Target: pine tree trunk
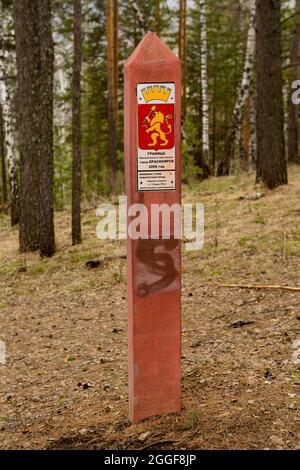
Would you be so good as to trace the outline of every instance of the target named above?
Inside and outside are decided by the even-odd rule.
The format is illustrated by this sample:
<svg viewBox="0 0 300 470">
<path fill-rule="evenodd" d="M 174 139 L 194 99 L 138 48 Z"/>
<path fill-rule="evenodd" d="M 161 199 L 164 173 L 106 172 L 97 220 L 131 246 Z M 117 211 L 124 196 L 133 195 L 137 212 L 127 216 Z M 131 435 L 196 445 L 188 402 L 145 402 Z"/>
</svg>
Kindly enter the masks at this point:
<svg viewBox="0 0 300 470">
<path fill-rule="evenodd" d="M 201 173 L 199 174 L 199 178 L 202 179 L 206 179 L 210 177 L 211 176 L 211 172 L 210 168 L 207 163 L 203 158 L 202 154 L 201 149 L 193 147 L 191 147 L 190 149 L 189 147 L 189 152 L 192 156 L 193 154 L 195 164 L 201 169 Z"/>
<path fill-rule="evenodd" d="M 236 140 L 236 136 L 239 130 L 240 131 L 242 111 L 244 105 L 249 95 L 249 90 L 253 76 L 255 45 L 255 0 L 249 0 L 249 25 L 247 41 L 245 64 L 241 84 L 238 93 L 238 95 L 233 112 L 232 123 L 227 136 L 225 146 L 225 155 L 218 168 L 218 176 L 228 175 L 230 171 L 230 165 L 234 151 L 234 145 Z"/>
<path fill-rule="evenodd" d="M 299 13 L 294 16 L 294 27 L 292 35 L 290 58 L 289 87 L 290 92 L 288 98 L 288 124 L 287 129 L 288 143 L 287 147 L 288 161 L 293 163 L 300 164 L 299 144 L 298 137 L 298 106 L 292 102 L 292 92 L 293 94 L 292 84 L 298 77 L 299 66 L 295 65 L 299 63 L 300 55 L 300 17 Z M 295 8 L 295 12 L 300 12 L 300 0 L 297 0 Z"/>
<path fill-rule="evenodd" d="M 283 97 L 282 93 L 283 85 L 282 81 L 281 44 L 280 0 L 256 0 L 257 9 L 256 18 L 257 66 L 256 64 L 257 92 L 257 180 L 262 182 L 271 189 L 283 184 L 287 184 L 287 167 L 285 155 L 284 126 L 284 120 Z"/>
<path fill-rule="evenodd" d="M 60 145 L 61 149 L 65 149 L 66 141 L 66 134 L 67 118 L 66 111 L 63 107 L 57 114 L 58 125 L 59 131 L 59 137 Z M 65 194 L 64 171 L 63 169 L 64 165 L 64 154 L 65 153 L 61 152 L 60 173 L 60 182 L 61 204 L 61 208 L 64 209 L 65 199 Z M 59 84 L 59 92 L 63 97 L 66 92 L 68 82 L 67 81 L 65 72 L 62 67 L 57 71 L 57 75 Z"/>
<path fill-rule="evenodd" d="M 54 169 L 53 142 L 53 89 L 54 67 L 54 46 L 52 37 L 51 20 L 51 0 L 38 0 L 39 26 L 40 50 L 40 100 L 39 104 L 40 108 L 40 181 L 40 235 L 39 246 L 41 254 L 45 256 L 52 256 L 55 251 L 54 220 L 54 198 L 53 191 Z"/>
<path fill-rule="evenodd" d="M 19 240 L 21 252 L 32 251 L 39 249 L 40 199 L 40 178 L 39 143 L 40 132 L 39 99 L 40 46 L 39 41 L 39 31 L 37 9 L 37 1 L 29 0 L 13 0 L 16 40 L 17 68 L 18 96 L 18 118 L 20 161 L 20 223 Z"/>
<path fill-rule="evenodd" d="M 1 170 L 1 184 L 2 200 L 3 204 L 7 204 L 8 199 L 7 190 L 6 166 L 5 157 L 5 134 L 4 130 L 3 109 L 1 103 L 0 104 L 0 148 Z"/>
<path fill-rule="evenodd" d="M 182 63 L 183 53 L 183 48 L 184 44 L 183 43 L 183 16 L 184 0 L 179 0 L 179 23 L 178 42 L 178 56 Z"/>
<path fill-rule="evenodd" d="M 298 105 L 293 104 L 291 100 L 291 94 L 288 103 L 288 161 L 292 163 L 300 164 L 299 146 L 298 135 Z"/>
<path fill-rule="evenodd" d="M 209 157 L 209 112 L 208 93 L 208 89 L 207 54 L 208 54 L 207 47 L 207 39 L 206 16 L 206 4 L 205 0 L 200 0 L 200 17 L 201 39 L 200 53 L 201 75 L 202 108 L 202 157 L 204 161 L 208 165 Z"/>
<path fill-rule="evenodd" d="M 284 127 L 285 147 L 285 154 L 287 157 L 288 153 L 288 142 L 287 135 L 288 137 L 289 119 L 289 85 L 288 81 L 284 82 L 283 80 L 283 85 L 282 94 L 283 98 L 284 118 Z"/>
<path fill-rule="evenodd" d="M 178 50 L 178 56 L 181 61 L 182 69 L 182 115 L 184 120 L 186 118 L 187 110 L 187 57 L 186 50 L 187 46 L 186 35 L 186 10 L 187 6 L 186 4 L 186 0 L 180 0 L 179 21 L 179 27 Z"/>
<path fill-rule="evenodd" d="M 18 122 L 21 171 L 20 190 L 20 226 L 19 239 L 21 252 L 32 251 L 40 248 L 42 255 L 50 256 L 55 252 L 53 210 L 53 167 L 52 100 L 53 68 L 53 47 L 51 31 L 51 0 L 13 0 L 16 37 L 18 100 Z"/>
<path fill-rule="evenodd" d="M 116 100 L 115 91 L 116 93 L 115 79 L 116 75 L 115 70 L 115 47 L 116 49 L 114 30 L 114 10 L 115 12 L 114 4 L 116 0 L 107 0 L 107 65 L 108 109 L 108 123 L 109 127 L 108 144 L 109 157 L 110 175 L 110 186 L 113 192 L 116 190 L 117 164 L 117 132 L 116 113 L 115 104 Z"/>
<path fill-rule="evenodd" d="M 115 73 L 114 80 L 114 87 L 115 105 L 116 127 L 118 131 L 118 94 L 119 72 L 119 64 L 118 57 L 119 53 L 118 42 L 118 14 L 119 16 L 118 0 L 115 0 L 114 3 L 114 19 L 113 17 L 114 23 L 114 75 Z"/>
<path fill-rule="evenodd" d="M 74 55 L 73 70 L 72 93 L 72 131 L 73 153 L 72 182 L 72 245 L 80 244 L 82 239 L 81 234 L 81 64 L 82 60 L 81 53 L 82 38 L 81 19 L 81 0 L 73 0 L 74 16 Z"/>
<path fill-rule="evenodd" d="M 183 109 L 183 115 L 185 119 L 187 115 L 187 0 L 184 0 L 183 11 Z"/>
</svg>

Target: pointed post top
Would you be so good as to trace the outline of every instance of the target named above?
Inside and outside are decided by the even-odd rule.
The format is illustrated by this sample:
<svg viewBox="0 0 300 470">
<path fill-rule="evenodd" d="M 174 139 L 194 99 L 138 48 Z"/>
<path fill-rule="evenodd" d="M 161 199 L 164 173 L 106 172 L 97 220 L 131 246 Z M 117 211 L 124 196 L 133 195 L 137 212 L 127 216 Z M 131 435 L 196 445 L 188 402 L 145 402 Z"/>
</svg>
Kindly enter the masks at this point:
<svg viewBox="0 0 300 470">
<path fill-rule="evenodd" d="M 179 59 L 163 41 L 158 37 L 156 33 L 150 31 L 149 30 L 133 52 L 125 62 L 125 68 L 129 67 L 134 63 L 174 63 L 179 62 Z"/>
</svg>

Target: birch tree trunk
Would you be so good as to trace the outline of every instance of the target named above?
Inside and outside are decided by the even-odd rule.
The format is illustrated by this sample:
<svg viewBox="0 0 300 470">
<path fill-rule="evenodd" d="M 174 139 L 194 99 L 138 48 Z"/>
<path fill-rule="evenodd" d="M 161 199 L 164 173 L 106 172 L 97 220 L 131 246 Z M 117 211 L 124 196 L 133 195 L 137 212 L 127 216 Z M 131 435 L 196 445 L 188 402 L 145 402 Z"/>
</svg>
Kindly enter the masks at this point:
<svg viewBox="0 0 300 470">
<path fill-rule="evenodd" d="M 111 190 L 114 192 L 116 188 L 117 168 L 117 133 L 116 110 L 116 97 L 115 95 L 116 91 L 115 78 L 116 80 L 115 63 L 115 59 L 116 55 L 115 50 L 116 46 L 115 41 L 114 26 L 115 22 L 114 20 L 115 8 L 114 4 L 116 0 L 107 0 L 106 11 L 107 16 L 106 21 L 107 49 L 107 78 L 108 100 L 108 125 L 109 129 L 108 142 L 110 181 Z"/>
<path fill-rule="evenodd" d="M 19 223 L 19 187 L 17 169 L 16 159 L 15 154 L 15 142 L 13 129 L 12 124 L 12 112 L 10 100 L 5 83 L 3 82 L 1 87 L 2 89 L 1 95 L 2 95 L 0 100 L 2 104 L 3 113 L 4 131 L 5 139 L 6 155 L 8 166 L 8 174 L 10 190 L 11 218 L 11 225 L 13 226 Z"/>
<path fill-rule="evenodd" d="M 239 88 L 238 95 L 233 112 L 232 123 L 228 133 L 225 145 L 225 155 L 218 168 L 217 172 L 218 176 L 228 175 L 230 170 L 230 163 L 233 156 L 234 146 L 236 140 L 236 136 L 240 128 L 242 111 L 244 105 L 249 95 L 249 91 L 253 77 L 255 46 L 255 17 L 256 5 L 255 0 L 249 0 L 249 25 L 247 38 L 246 55 L 244 68 L 240 87 Z"/>
<path fill-rule="evenodd" d="M 13 114 L 7 77 L 13 67 L 13 58 L 6 49 L 6 36 L 8 33 L 9 26 L 3 11 L 2 2 L 0 2 L 0 55 L 0 103 L 2 104 L 3 128 L 5 139 L 5 150 L 8 167 L 8 175 L 10 191 L 11 219 L 11 225 L 14 226 L 19 222 L 19 187 L 15 151 L 15 142 L 13 126 Z"/>
<path fill-rule="evenodd" d="M 81 53 L 82 38 L 81 21 L 81 0 L 73 0 L 74 16 L 73 24 L 74 38 L 73 80 L 72 81 L 72 134 L 73 154 L 72 177 L 72 245 L 80 244 L 82 239 L 81 234 L 81 64 L 82 60 Z"/>
<path fill-rule="evenodd" d="M 200 54 L 201 76 L 202 109 L 202 156 L 204 161 L 208 164 L 209 154 L 209 112 L 208 89 L 208 76 L 207 39 L 206 16 L 206 0 L 200 0 L 200 19 L 201 37 Z"/>
</svg>

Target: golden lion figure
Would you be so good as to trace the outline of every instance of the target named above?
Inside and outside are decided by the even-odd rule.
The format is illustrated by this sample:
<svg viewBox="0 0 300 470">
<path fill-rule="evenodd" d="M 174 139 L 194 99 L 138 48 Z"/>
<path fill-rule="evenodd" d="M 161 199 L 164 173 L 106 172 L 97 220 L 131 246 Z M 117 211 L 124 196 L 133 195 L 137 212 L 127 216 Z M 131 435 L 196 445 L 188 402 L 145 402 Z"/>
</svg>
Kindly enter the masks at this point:
<svg viewBox="0 0 300 470">
<path fill-rule="evenodd" d="M 166 146 L 169 142 L 166 136 L 172 132 L 172 127 L 169 121 L 172 117 L 171 113 L 166 116 L 160 111 L 156 111 L 156 106 L 152 106 L 150 112 L 146 118 L 145 118 L 143 127 L 145 127 L 147 133 L 151 135 L 152 142 L 147 146 L 151 147 L 155 146 L 159 137 L 162 142 L 161 146 Z M 165 122 L 168 128 L 168 132 L 162 131 L 161 127 Z M 147 127 L 146 121 L 150 126 L 151 127 Z"/>
</svg>

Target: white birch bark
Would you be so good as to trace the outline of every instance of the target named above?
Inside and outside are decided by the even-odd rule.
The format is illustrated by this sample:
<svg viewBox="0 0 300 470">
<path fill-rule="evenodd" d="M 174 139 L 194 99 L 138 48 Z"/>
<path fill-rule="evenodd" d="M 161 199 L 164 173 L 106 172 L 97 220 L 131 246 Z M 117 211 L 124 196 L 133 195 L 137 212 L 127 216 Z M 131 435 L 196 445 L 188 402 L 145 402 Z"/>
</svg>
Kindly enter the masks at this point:
<svg viewBox="0 0 300 470">
<path fill-rule="evenodd" d="M 237 134 L 240 132 L 239 128 L 241 121 L 242 110 L 249 95 L 250 86 L 253 79 L 255 48 L 255 22 L 256 0 L 249 0 L 249 25 L 248 30 L 245 61 L 241 83 L 238 94 L 233 113 L 232 124 L 228 134 L 225 149 L 225 154 L 224 159 L 219 166 L 218 173 L 220 175 L 229 173 L 229 169 Z"/>
<path fill-rule="evenodd" d="M 242 109 L 245 103 L 249 96 L 250 87 L 253 79 L 254 58 L 255 52 L 255 16 L 256 4 L 255 0 L 249 0 L 249 26 L 248 31 L 245 62 L 242 79 L 237 100 L 235 106 L 233 116 L 233 122 L 237 124 L 236 128 L 241 125 Z M 241 130 L 237 128 L 236 132 L 241 134 Z"/>
<path fill-rule="evenodd" d="M 206 15 L 206 0 L 200 0 L 200 17 L 201 39 L 200 54 L 201 76 L 202 109 L 202 150 L 203 158 L 206 163 L 208 162 L 209 152 L 209 111 L 208 88 L 208 67 L 207 65 L 208 61 L 207 38 Z"/>
<path fill-rule="evenodd" d="M 65 149 L 66 145 L 66 135 L 67 115 L 68 117 L 67 111 L 64 106 L 61 105 L 57 110 L 56 114 L 56 118 L 58 122 L 59 132 L 59 138 L 61 149 Z M 68 84 L 65 72 L 62 66 L 57 70 L 57 77 L 59 89 L 59 93 L 62 97 L 65 95 Z M 61 154 L 60 171 L 61 185 L 60 185 L 61 189 L 62 207 L 64 207 L 65 194 L 64 173 L 64 163 L 65 157 L 62 151 Z"/>
<path fill-rule="evenodd" d="M 12 206 L 11 214 L 12 226 L 18 222 L 18 205 L 19 191 L 17 171 L 15 142 L 13 120 L 13 116 L 10 93 L 7 77 L 14 67 L 16 66 L 12 63 L 16 60 L 7 51 L 5 45 L 5 39 L 8 28 L 8 22 L 3 13 L 2 4 L 0 1 L 0 18 L 1 22 L 0 31 L 0 42 L 1 46 L 0 55 L 0 99 L 3 109 L 3 115 L 5 136 L 6 154 L 8 165 L 8 171 L 10 187 L 11 205 Z"/>
</svg>

